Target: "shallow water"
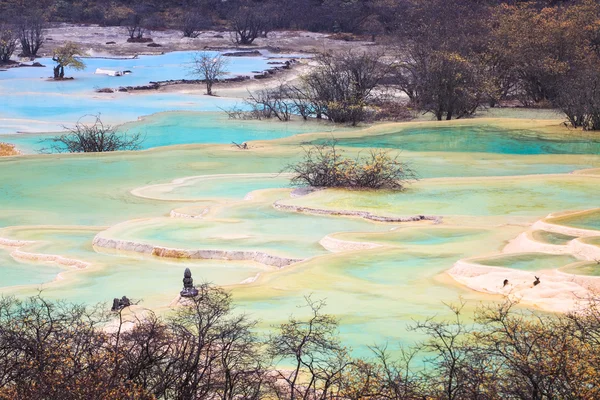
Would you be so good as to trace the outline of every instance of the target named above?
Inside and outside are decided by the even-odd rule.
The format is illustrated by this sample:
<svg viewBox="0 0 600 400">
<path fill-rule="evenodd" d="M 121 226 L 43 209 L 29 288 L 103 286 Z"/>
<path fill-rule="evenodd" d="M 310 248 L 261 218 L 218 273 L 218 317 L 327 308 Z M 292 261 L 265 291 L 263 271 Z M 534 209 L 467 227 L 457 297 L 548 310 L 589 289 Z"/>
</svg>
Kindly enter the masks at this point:
<svg viewBox="0 0 600 400">
<path fill-rule="evenodd" d="M 571 256 L 555 255 L 548 255 L 540 253 L 527 253 L 525 254 L 509 255 L 490 258 L 484 258 L 472 260 L 472 261 L 483 265 L 501 267 L 527 271 L 534 271 L 550 269 L 557 269 L 574 263 L 578 261 L 578 259 Z"/>
<path fill-rule="evenodd" d="M 41 287 L 45 296 L 89 303 L 106 302 L 123 295 L 143 301 L 142 305 L 164 312 L 179 292 L 184 268 L 191 268 L 195 281 L 209 281 L 229 288 L 241 310 L 261 319 L 260 328 L 266 332 L 293 313 L 300 314 L 303 295 L 327 299 L 327 311 L 340 318 L 343 341 L 361 355 L 369 354 L 365 346 L 384 342 L 408 344 L 423 338 L 405 327 L 415 319 L 447 315 L 446 304 L 466 299 L 468 312 L 482 303 L 502 299 L 465 289 L 444 273 L 459 260 L 474 257 L 481 263 L 531 271 L 561 269 L 584 275 L 596 275 L 598 269 L 572 257 L 535 254 L 496 256 L 506 244 L 550 213 L 596 208 L 600 175 L 569 174 L 573 171 L 600 167 L 599 140 L 561 128 L 558 119 L 537 125 L 529 120 L 436 123 L 397 124 L 365 129 L 342 129 L 320 124 L 288 124 L 227 120 L 223 114 L 211 112 L 232 104 L 232 100 L 189 94 L 167 93 L 95 95 L 92 87 L 144 83 L 148 80 L 186 77 L 185 53 L 131 60 L 88 60 L 89 66 L 71 82 L 47 82 L 40 78 L 49 71 L 31 68 L 0 73 L 0 94 L 13 93 L 0 110 L 1 132 L 42 131 L 75 121 L 82 113 L 104 112 L 108 120 L 128 123 L 122 128 L 145 135 L 144 151 L 106 154 L 40 155 L 0 159 L 0 238 L 36 242 L 18 248 L 18 252 L 61 256 L 90 264 L 84 270 L 52 263 L 14 258 L 16 247 L 0 248 L 0 294 L 35 295 Z M 301 144 L 329 139 L 334 135 L 350 156 L 375 146 L 403 150 L 401 157 L 411 163 L 423 180 L 411 184 L 405 192 L 327 190 L 294 199 L 287 176 L 279 172 L 302 157 Z M 307 259 L 280 269 L 249 261 L 185 260 L 161 258 L 91 246 L 95 236 L 177 248 L 261 251 L 284 257 Z M 365 211 L 384 216 L 439 215 L 442 222 L 380 223 L 359 218 L 284 211 L 273 207 L 274 202 L 327 210 Z M 0 138 L 34 154 L 47 134 L 4 135 Z M 134 74 L 119 78 L 92 75 L 96 66 L 133 69 Z M 264 67 L 266 58 L 231 59 L 239 72 Z M 565 244 L 572 237 L 536 231 L 533 237 L 546 243 Z M 593 212 L 568 223 L 589 229 L 600 229 Z M 249 151 L 236 149 L 231 142 L 251 142 Z M 180 216 L 191 213 L 195 218 L 169 217 L 174 209 Z M 293 134 L 321 132 L 297 137 Z"/>
<path fill-rule="evenodd" d="M 63 125 L 72 125 L 84 114 L 101 114 L 107 123 L 120 123 L 135 120 L 139 117 L 163 111 L 185 110 L 196 111 L 217 111 L 221 108 L 228 108 L 236 104 L 235 100 L 191 94 L 169 93 L 150 91 L 139 93 L 94 93 L 97 88 L 145 85 L 152 81 L 176 79 L 194 79 L 190 69 L 195 52 L 187 51 L 151 56 L 140 56 L 134 59 L 119 59 L 85 58 L 86 68 L 81 71 L 67 70 L 66 75 L 76 79 L 65 81 L 51 81 L 53 63 L 51 59 L 43 58 L 36 60 L 46 67 L 13 68 L 0 72 L 0 122 L 0 135 L 21 132 L 44 132 L 61 130 Z M 229 75 L 252 75 L 252 71 L 263 71 L 270 67 L 268 57 L 227 57 Z M 132 74 L 116 77 L 94 74 L 97 68 L 117 70 L 131 70 Z"/>
<path fill-rule="evenodd" d="M 140 149 L 148 149 L 163 146 L 186 144 L 218 143 L 223 144 L 241 143 L 256 140 L 268 140 L 281 138 L 303 133 L 332 129 L 329 125 L 325 124 L 299 122 L 287 124 L 272 122 L 229 120 L 223 112 L 171 112 L 150 115 L 139 121 L 126 123 L 118 129 L 128 135 L 140 134 L 141 142 Z M 50 140 L 59 133 L 45 134 L 26 133 L 27 134 L 7 135 L 0 136 L 0 140 L 16 145 L 19 150 L 28 154 L 35 154 L 47 148 L 52 144 Z M 82 122 L 92 121 L 91 117 L 85 117 Z M 149 110 L 143 111 L 137 110 L 144 113 L 151 113 L 157 110 Z M 70 122 L 64 125 L 70 127 L 74 124 Z M 79 120 L 80 115 L 71 120 Z"/>
<path fill-rule="evenodd" d="M 558 209 L 571 209 L 584 208 L 596 202 L 599 179 L 572 175 L 553 175 L 536 178 L 528 177 L 511 177 L 491 179 L 478 178 L 447 180 L 424 180 L 413 184 L 405 192 L 377 191 L 351 191 L 332 189 L 317 192 L 301 198 L 286 200 L 286 204 L 328 209 L 338 209 L 368 211 L 376 214 L 394 216 L 423 215 L 504 216 L 542 216 Z"/>
<path fill-rule="evenodd" d="M 529 130 L 500 129 L 492 126 L 469 126 L 437 127 L 424 127 L 403 129 L 393 132 L 364 137 L 338 139 L 339 145 L 350 147 L 366 147 L 389 148 L 409 151 L 430 152 L 450 152 L 491 153 L 524 155 L 555 154 L 600 154 L 600 138 L 574 132 L 571 136 L 559 138 Z M 315 143 L 323 143 L 324 140 L 316 140 Z"/>
<path fill-rule="evenodd" d="M 532 232 L 532 236 L 534 240 L 546 243 L 557 245 L 566 245 L 570 241 L 577 237 L 562 234 L 558 233 L 538 230 Z"/>
<path fill-rule="evenodd" d="M 37 285 L 52 281 L 64 268 L 50 265 L 34 264 L 23 262 L 19 262 L 13 259 L 7 251 L 0 249 L 0 285 L 4 287 L 23 285 Z"/>
<path fill-rule="evenodd" d="M 318 242 L 328 234 L 343 231 L 386 231 L 394 226 L 378 225 L 359 219 L 349 219 L 299 214 L 290 214 L 276 210 L 269 204 L 250 203 L 229 207 L 210 217 L 200 219 L 166 218 L 134 221 L 116 226 L 100 233 L 101 237 L 189 250 L 199 249 L 260 251 L 277 256 L 302 259 L 328 253 Z"/>
<path fill-rule="evenodd" d="M 551 219 L 552 222 L 573 227 L 587 229 L 596 230 L 600 230 L 600 210 L 590 211 L 592 212 L 578 213 L 571 216 L 567 216 Z"/>
<path fill-rule="evenodd" d="M 579 275 L 590 276 L 600 276 L 600 264 L 596 262 L 590 262 L 586 263 L 581 263 L 562 269 L 563 272 L 568 273 Z"/>
</svg>

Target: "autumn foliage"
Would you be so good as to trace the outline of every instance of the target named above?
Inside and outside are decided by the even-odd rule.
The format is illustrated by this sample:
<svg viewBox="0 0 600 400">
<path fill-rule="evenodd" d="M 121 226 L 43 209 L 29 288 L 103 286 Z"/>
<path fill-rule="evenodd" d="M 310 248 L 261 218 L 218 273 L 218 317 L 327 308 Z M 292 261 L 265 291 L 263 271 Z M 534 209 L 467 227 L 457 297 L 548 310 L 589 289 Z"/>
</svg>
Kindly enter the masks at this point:
<svg viewBox="0 0 600 400">
<path fill-rule="evenodd" d="M 387 344 L 369 348 L 371 356 L 356 359 L 340 339 L 337 319 L 324 312 L 326 303 L 307 296 L 299 317 L 293 315 L 264 338 L 256 333 L 256 322 L 232 308 L 230 295 L 221 289 L 205 284 L 199 287 L 199 296 L 166 317 L 159 317 L 147 311 L 136 318 L 126 309 L 117 313 L 107 313 L 99 306 L 93 308 L 59 302 L 50 302 L 38 296 L 24 300 L 0 298 L 0 399 L 89 399 L 116 400 L 189 399 L 256 400 L 263 399 L 358 400 L 537 399 L 594 399 L 600 397 L 600 311 L 598 302 L 570 315 L 551 315 L 519 310 L 511 302 L 479 307 L 470 323 L 464 320 L 463 304 L 449 307 L 449 318 L 438 317 L 418 320 L 408 328 L 421 333 L 424 341 L 406 349 Z M 126 319 L 135 324 L 126 326 Z"/>
</svg>

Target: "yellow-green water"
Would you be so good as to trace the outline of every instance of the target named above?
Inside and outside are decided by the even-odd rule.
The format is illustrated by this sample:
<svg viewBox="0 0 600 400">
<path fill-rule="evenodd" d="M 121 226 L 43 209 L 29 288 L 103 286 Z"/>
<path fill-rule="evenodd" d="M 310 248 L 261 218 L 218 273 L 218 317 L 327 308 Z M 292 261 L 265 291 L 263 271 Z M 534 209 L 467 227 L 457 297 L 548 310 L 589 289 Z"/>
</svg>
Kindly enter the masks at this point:
<svg viewBox="0 0 600 400">
<path fill-rule="evenodd" d="M 424 132 L 413 147 L 400 145 L 402 159 L 410 161 L 422 179 L 403 192 L 327 190 L 292 198 L 286 175 L 279 175 L 283 168 L 301 158 L 300 144 L 331 138 L 331 131 L 251 143 L 250 150 L 238 150 L 227 144 L 196 144 L 157 148 L 145 151 L 90 155 L 36 155 L 0 159 L 0 238 L 36 242 L 17 249 L 26 254 L 56 255 L 89 263 L 89 268 L 81 269 L 15 256 L 16 246 L 0 246 L 0 292 L 22 296 L 37 293 L 41 286 L 44 296 L 82 302 L 110 302 L 113 297 L 126 295 L 153 309 L 165 310 L 179 292 L 184 268 L 190 267 L 196 281 L 207 280 L 231 289 L 239 309 L 260 319 L 263 330 L 285 320 L 308 293 L 328 301 L 327 311 L 340 317 L 343 342 L 364 353 L 367 346 L 384 341 L 410 343 L 420 337 L 404 328 L 413 320 L 447 313 L 444 304 L 464 297 L 471 311 L 479 302 L 502 299 L 465 289 L 444 274 L 457 260 L 472 257 L 506 267 L 533 270 L 559 268 L 577 261 L 568 256 L 528 254 L 493 258 L 507 243 L 552 212 L 598 208 L 599 174 L 570 172 L 600 167 L 600 158 L 594 146 L 581 145 L 585 137 L 561 128 L 559 120 L 537 124 L 528 120 L 496 119 L 451 123 L 438 132 L 438 123 L 399 124 L 335 132 L 343 146 L 345 137 L 354 140 L 342 149 L 354 156 L 369 146 L 382 144 L 382 134 L 393 152 L 405 133 L 414 139 Z M 121 251 L 91 246 L 96 235 L 111 239 L 183 249 L 204 249 L 260 251 L 279 256 L 306 259 L 281 269 L 251 261 L 181 260 L 155 257 L 133 251 Z M 274 203 L 328 210 L 366 211 L 383 216 L 434 215 L 442 217 L 441 222 L 381 223 L 358 218 L 301 213 L 273 208 Z M 438 134 L 459 138 L 449 149 L 442 142 L 429 146 Z M 171 210 L 193 211 L 198 218 L 171 217 Z M 244 129 L 227 120 L 220 121 L 225 132 Z M 537 234 L 543 241 L 563 243 L 567 238 Z M 524 132 L 529 132 L 526 146 L 537 151 L 518 151 Z M 593 266 L 585 264 L 573 273 L 595 274 Z M 462 135 L 475 135 L 477 143 L 461 140 Z M 184 112 L 168 118 L 189 118 Z M 489 134 L 491 143 L 480 151 Z M 260 123 L 254 129 L 260 139 Z"/>
</svg>

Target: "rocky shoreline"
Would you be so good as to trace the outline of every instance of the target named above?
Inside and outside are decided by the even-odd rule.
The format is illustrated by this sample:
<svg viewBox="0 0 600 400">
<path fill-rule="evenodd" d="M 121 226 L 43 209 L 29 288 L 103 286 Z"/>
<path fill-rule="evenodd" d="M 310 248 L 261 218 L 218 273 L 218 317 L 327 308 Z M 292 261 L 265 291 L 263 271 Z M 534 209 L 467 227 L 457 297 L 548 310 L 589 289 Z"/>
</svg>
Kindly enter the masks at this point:
<svg viewBox="0 0 600 400">
<path fill-rule="evenodd" d="M 163 87 L 175 85 L 197 85 L 206 83 L 206 81 L 201 79 L 181 79 L 177 80 L 150 81 L 148 85 L 128 86 L 122 86 L 115 89 L 107 87 L 105 88 L 96 89 L 97 93 L 130 92 L 139 91 L 157 90 Z M 274 66 L 264 71 L 260 72 L 256 71 L 253 76 L 247 75 L 239 75 L 229 78 L 219 79 L 214 82 L 216 83 L 235 83 L 247 81 L 252 79 L 261 80 L 272 78 L 278 73 L 287 70 L 291 70 L 294 65 L 299 61 L 293 58 L 282 63 L 282 66 Z"/>
</svg>

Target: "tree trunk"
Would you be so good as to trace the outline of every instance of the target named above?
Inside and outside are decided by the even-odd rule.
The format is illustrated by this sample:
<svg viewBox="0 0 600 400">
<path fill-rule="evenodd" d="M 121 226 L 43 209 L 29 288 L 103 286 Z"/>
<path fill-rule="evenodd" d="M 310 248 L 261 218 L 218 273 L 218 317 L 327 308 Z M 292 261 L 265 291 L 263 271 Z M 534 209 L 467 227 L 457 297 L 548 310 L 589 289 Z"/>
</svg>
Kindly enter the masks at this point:
<svg viewBox="0 0 600 400">
<path fill-rule="evenodd" d="M 63 79 L 64 77 L 64 67 L 62 66 L 60 66 L 60 78 Z"/>
<path fill-rule="evenodd" d="M 207 80 L 206 84 L 207 90 L 207 95 L 212 95 L 212 82 L 211 82 Z"/>
<path fill-rule="evenodd" d="M 58 65 L 53 68 L 54 75 L 54 79 L 59 79 L 60 75 L 60 66 Z"/>
</svg>

